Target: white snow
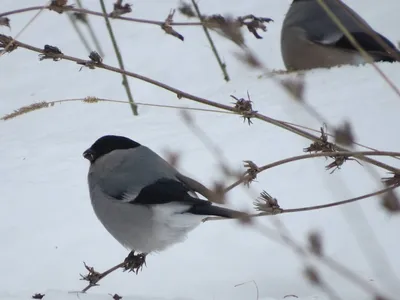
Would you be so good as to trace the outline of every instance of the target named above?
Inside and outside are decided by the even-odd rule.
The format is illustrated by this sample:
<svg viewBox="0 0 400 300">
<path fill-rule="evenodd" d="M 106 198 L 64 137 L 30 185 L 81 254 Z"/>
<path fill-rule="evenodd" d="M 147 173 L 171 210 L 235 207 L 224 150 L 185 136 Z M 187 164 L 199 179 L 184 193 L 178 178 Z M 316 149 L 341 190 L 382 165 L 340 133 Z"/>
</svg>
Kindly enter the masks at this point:
<svg viewBox="0 0 400 300">
<path fill-rule="evenodd" d="M 99 137 L 105 134 L 127 135 L 165 156 L 166 150 L 180 152 L 179 169 L 208 185 L 224 177 L 218 170 L 218 161 L 184 123 L 178 110 L 150 107 L 139 107 L 140 116 L 134 118 L 128 105 L 67 103 L 27 114 L 0 124 L 1 189 L 0 210 L 0 299 L 29 299 L 33 293 L 46 293 L 45 299 L 111 299 L 110 293 L 136 300 L 193 299 L 256 299 L 258 286 L 260 300 L 283 299 L 285 295 L 298 295 L 284 299 L 329 299 L 325 293 L 309 284 L 303 275 L 305 261 L 291 250 L 265 237 L 258 231 L 231 221 L 205 223 L 191 233 L 186 241 L 159 254 L 148 257 L 147 266 L 138 275 L 116 271 L 85 295 L 69 293 L 83 288 L 87 282 L 80 281 L 79 273 L 85 274 L 83 261 L 101 271 L 119 263 L 128 252 L 110 236 L 95 217 L 90 204 L 86 180 L 88 165 L 81 153 Z M 236 60 L 234 54 L 238 49 L 230 42 L 213 34 L 218 50 L 226 62 L 231 81 L 225 83 L 201 27 L 176 27 L 185 37 L 185 42 L 166 35 L 156 26 L 114 21 L 113 27 L 123 53 L 126 68 L 196 95 L 225 104 L 232 103 L 231 94 L 244 98 L 249 90 L 256 110 L 271 117 L 318 129 L 322 125 L 295 102 L 274 82 Z M 311 229 L 322 232 L 325 254 L 338 261 L 380 290 L 396 295 L 400 292 L 399 217 L 387 214 L 380 205 L 380 197 L 375 197 L 361 202 L 323 210 L 278 216 L 294 239 L 304 245 Z M 333 126 L 350 119 L 358 142 L 378 149 L 396 151 L 400 145 L 397 122 L 400 109 L 400 100 L 371 66 L 347 67 L 306 72 L 306 100 Z M 34 102 L 90 96 L 126 100 L 120 75 L 102 70 L 79 69 L 78 65 L 65 61 L 39 61 L 36 53 L 20 49 L 0 57 L 0 116 Z M 353 197 L 379 189 L 378 181 L 355 162 L 347 162 L 341 170 L 331 175 L 323 167 L 329 162 L 322 158 L 284 165 L 260 174 L 251 191 L 254 196 L 264 189 L 277 198 L 284 209 L 321 204 Z M 250 127 L 237 116 L 213 113 L 192 112 L 195 121 L 220 148 L 232 167 L 239 168 L 247 158 L 261 165 L 298 154 L 311 142 L 276 127 L 256 120 Z M 225 1 L 203 0 L 199 2 L 203 13 L 229 13 L 236 16 L 250 13 L 274 19 L 260 41 L 245 32 L 247 42 L 267 66 L 273 69 L 283 69 L 279 46 L 280 26 L 290 1 L 235 0 Z M 41 47 L 45 44 L 57 46 L 66 54 L 83 58 L 88 56 L 66 16 L 45 11 L 18 40 Z M 398 40 L 400 1 L 347 0 L 375 29 L 394 41 Z M 143 82 L 129 79 L 135 99 L 140 102 L 197 107 L 205 107 Z M 328 268 L 315 263 L 329 286 L 343 299 L 373 299 L 370 295 Z M 133 1 L 133 17 L 163 20 L 178 1 L 142 1 Z M 106 53 L 104 62 L 117 67 L 117 62 L 102 18 L 90 17 Z M 229 193 L 229 205 L 239 209 L 251 209 L 252 201 L 246 189 L 239 188 Z M 11 16 L 12 32 L 1 26 L 0 33 L 15 35 L 35 13 L 34 12 Z M 44 3 L 38 0 L 2 0 L 1 12 Z M 399 64 L 380 63 L 379 66 L 396 85 L 400 86 Z M 84 6 L 100 11 L 98 0 L 85 0 Z M 393 274 L 382 262 L 382 252 L 390 263 Z M 257 221 L 272 228 L 271 217 Z M 380 159 L 395 166 L 400 165 L 396 159 Z M 183 16 L 177 15 L 175 19 L 185 21 Z M 388 174 L 376 169 L 382 177 Z"/>
</svg>

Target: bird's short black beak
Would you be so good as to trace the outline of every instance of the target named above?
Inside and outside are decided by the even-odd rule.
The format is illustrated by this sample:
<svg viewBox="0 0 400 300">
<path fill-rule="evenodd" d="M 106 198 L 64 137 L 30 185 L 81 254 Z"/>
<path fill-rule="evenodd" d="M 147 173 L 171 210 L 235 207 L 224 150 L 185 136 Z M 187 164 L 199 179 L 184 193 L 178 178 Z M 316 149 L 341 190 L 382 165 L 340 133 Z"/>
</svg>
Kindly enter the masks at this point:
<svg viewBox="0 0 400 300">
<path fill-rule="evenodd" d="M 87 150 L 83 152 L 83 157 L 91 162 L 94 162 L 95 158 L 95 154 L 93 150 L 89 148 L 88 150 L 87 148 Z"/>
</svg>

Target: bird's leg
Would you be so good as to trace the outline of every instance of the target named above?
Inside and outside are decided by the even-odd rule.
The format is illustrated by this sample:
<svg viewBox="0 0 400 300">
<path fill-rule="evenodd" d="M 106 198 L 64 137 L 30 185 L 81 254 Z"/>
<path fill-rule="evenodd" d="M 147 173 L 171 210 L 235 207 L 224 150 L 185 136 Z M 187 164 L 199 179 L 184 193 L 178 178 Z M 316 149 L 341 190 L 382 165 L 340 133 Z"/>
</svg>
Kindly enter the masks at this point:
<svg viewBox="0 0 400 300">
<path fill-rule="evenodd" d="M 124 271 L 132 271 L 138 274 L 139 270 L 142 270 L 144 264 L 146 267 L 146 253 L 141 253 L 137 254 L 136 255 L 134 250 L 133 249 L 125 259 L 123 269 L 124 267 Z"/>
</svg>

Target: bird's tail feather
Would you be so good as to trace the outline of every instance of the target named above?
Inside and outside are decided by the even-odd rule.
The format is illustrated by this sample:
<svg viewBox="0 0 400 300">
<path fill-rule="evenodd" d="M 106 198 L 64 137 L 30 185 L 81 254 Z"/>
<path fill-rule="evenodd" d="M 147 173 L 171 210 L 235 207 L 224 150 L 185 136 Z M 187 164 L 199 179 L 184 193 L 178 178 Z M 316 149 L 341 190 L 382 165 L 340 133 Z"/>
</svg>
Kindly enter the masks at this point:
<svg viewBox="0 0 400 300">
<path fill-rule="evenodd" d="M 189 211 L 187 212 L 198 215 L 211 216 L 215 216 L 227 218 L 243 218 L 248 217 L 248 214 L 238 211 L 225 208 L 213 205 L 196 205 L 192 207 L 191 207 Z"/>
</svg>

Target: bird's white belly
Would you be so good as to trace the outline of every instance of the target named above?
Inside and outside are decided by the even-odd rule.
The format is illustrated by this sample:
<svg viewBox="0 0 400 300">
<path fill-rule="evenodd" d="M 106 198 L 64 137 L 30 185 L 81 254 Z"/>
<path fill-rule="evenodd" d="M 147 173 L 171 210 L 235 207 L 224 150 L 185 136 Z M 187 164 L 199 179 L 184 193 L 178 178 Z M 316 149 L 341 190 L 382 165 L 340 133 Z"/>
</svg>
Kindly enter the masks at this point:
<svg viewBox="0 0 400 300">
<path fill-rule="evenodd" d="M 189 207 L 176 203 L 172 203 L 156 205 L 152 205 L 151 208 L 141 205 L 137 205 L 109 199 L 105 199 L 102 201 L 91 202 L 98 218 L 107 230 L 117 241 L 130 250 L 134 250 L 143 253 L 157 252 L 164 250 L 168 247 L 185 240 L 188 233 L 200 224 L 204 216 L 195 215 L 187 213 L 182 213 Z"/>
</svg>

